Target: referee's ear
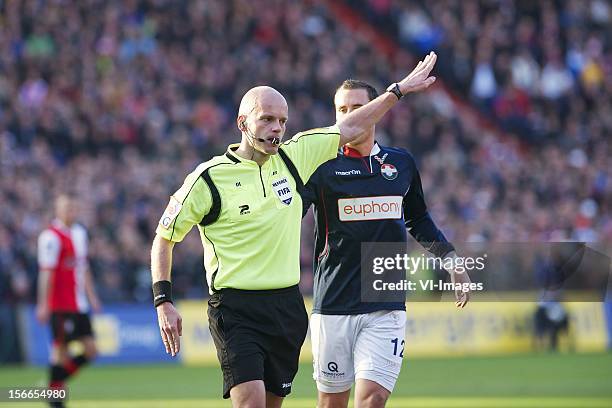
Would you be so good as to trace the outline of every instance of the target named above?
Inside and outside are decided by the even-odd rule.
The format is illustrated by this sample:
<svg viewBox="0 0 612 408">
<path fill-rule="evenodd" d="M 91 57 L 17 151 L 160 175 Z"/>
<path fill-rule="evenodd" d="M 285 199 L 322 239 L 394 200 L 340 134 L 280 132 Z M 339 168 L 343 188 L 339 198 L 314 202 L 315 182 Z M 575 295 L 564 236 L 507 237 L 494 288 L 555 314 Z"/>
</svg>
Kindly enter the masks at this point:
<svg viewBox="0 0 612 408">
<path fill-rule="evenodd" d="M 237 118 L 237 125 L 240 131 L 242 132 L 246 131 L 246 123 L 245 123 L 247 118 L 246 115 L 239 115 Z"/>
</svg>

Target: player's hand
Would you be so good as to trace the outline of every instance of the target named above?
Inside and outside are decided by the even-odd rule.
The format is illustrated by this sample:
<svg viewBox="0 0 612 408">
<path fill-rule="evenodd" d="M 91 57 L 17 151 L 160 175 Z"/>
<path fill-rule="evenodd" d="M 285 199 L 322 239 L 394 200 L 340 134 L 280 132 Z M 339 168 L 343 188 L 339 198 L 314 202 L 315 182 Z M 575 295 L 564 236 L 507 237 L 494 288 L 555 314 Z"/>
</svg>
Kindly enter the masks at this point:
<svg viewBox="0 0 612 408">
<path fill-rule="evenodd" d="M 410 74 L 398 83 L 401 92 L 405 95 L 411 92 L 417 92 L 426 89 L 435 82 L 436 78 L 435 76 L 430 77 L 429 75 L 435 64 L 438 56 L 432 51 L 421 61 L 420 61 Z"/>
<path fill-rule="evenodd" d="M 464 308 L 468 302 L 470 298 L 469 283 L 470 285 L 471 281 L 467 272 L 463 272 L 461 273 L 457 272 L 453 272 L 451 275 L 451 281 L 454 283 L 459 283 L 466 287 L 466 291 L 460 290 L 455 291 L 456 302 L 455 304 L 457 308 Z"/>
<path fill-rule="evenodd" d="M 177 355 L 180 350 L 180 336 L 182 336 L 182 318 L 172 303 L 166 302 L 156 307 L 161 336 L 166 352 L 172 355 L 173 357 Z"/>
<path fill-rule="evenodd" d="M 102 309 L 99 299 L 95 298 L 91 299 L 90 300 L 90 304 L 91 308 L 94 313 L 100 313 Z"/>
<path fill-rule="evenodd" d="M 42 324 L 46 324 L 48 322 L 50 313 L 49 310 L 48 305 L 44 304 L 38 304 L 36 310 L 36 317 L 38 321 Z"/>
</svg>

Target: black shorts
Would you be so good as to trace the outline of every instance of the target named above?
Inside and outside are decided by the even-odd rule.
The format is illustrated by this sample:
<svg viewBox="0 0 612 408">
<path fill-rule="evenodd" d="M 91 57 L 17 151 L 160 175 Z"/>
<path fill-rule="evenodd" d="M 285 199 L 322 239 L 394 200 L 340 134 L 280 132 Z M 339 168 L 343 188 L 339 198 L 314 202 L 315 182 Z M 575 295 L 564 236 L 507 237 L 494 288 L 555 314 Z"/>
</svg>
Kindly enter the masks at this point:
<svg viewBox="0 0 612 408">
<path fill-rule="evenodd" d="M 53 312 L 50 318 L 53 342 L 57 344 L 66 344 L 71 341 L 79 339 L 86 336 L 93 336 L 93 332 L 89 315 L 84 313 L 58 312 Z"/>
<path fill-rule="evenodd" d="M 254 380 L 263 380 L 266 390 L 282 398 L 290 393 L 293 380 L 298 370 L 299 354 L 307 333 L 308 325 L 308 317 L 301 293 L 296 285 L 285 289 L 254 291 L 224 289 L 213 295 L 208 302 L 209 327 L 215 344 L 224 379 L 223 398 L 229 398 L 231 388 L 241 383 Z"/>
</svg>

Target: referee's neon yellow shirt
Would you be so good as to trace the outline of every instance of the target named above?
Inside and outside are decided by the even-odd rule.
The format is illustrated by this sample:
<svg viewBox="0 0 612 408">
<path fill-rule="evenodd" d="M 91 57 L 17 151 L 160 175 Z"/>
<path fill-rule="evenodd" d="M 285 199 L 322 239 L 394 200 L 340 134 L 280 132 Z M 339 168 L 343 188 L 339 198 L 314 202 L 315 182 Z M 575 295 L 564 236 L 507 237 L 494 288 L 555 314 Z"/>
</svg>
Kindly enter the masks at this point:
<svg viewBox="0 0 612 408">
<path fill-rule="evenodd" d="M 297 284 L 300 278 L 300 236 L 302 209 L 302 200 L 296 190 L 296 184 L 279 154 L 273 155 L 260 167 L 256 162 L 239 157 L 234 152 L 238 145 L 230 145 L 226 153 L 201 164 L 187 176 L 183 185 L 171 198 L 155 232 L 169 241 L 181 242 L 194 225 L 198 226 L 204 249 L 204 266 L 210 291 L 226 288 L 257 290 L 284 288 Z M 340 135 L 338 126 L 300 132 L 280 146 L 293 163 L 305 184 L 319 165 L 336 157 Z M 199 224 L 212 208 L 212 193 L 202 176 L 207 171 L 219 193 L 221 204 L 219 216 L 215 223 L 205 226 Z"/>
</svg>

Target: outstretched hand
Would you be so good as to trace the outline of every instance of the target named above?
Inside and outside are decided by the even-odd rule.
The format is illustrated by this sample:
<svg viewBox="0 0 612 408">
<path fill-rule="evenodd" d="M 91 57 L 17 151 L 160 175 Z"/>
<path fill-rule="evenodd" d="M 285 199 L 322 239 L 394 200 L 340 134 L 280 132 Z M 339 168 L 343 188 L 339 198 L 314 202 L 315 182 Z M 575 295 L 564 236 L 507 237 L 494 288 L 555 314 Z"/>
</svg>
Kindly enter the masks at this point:
<svg viewBox="0 0 612 408">
<path fill-rule="evenodd" d="M 417 92 L 426 89 L 436 81 L 436 77 L 429 75 L 435 64 L 438 56 L 432 51 L 421 61 L 420 61 L 410 74 L 398 83 L 400 90 L 404 95 L 411 92 Z"/>
</svg>

